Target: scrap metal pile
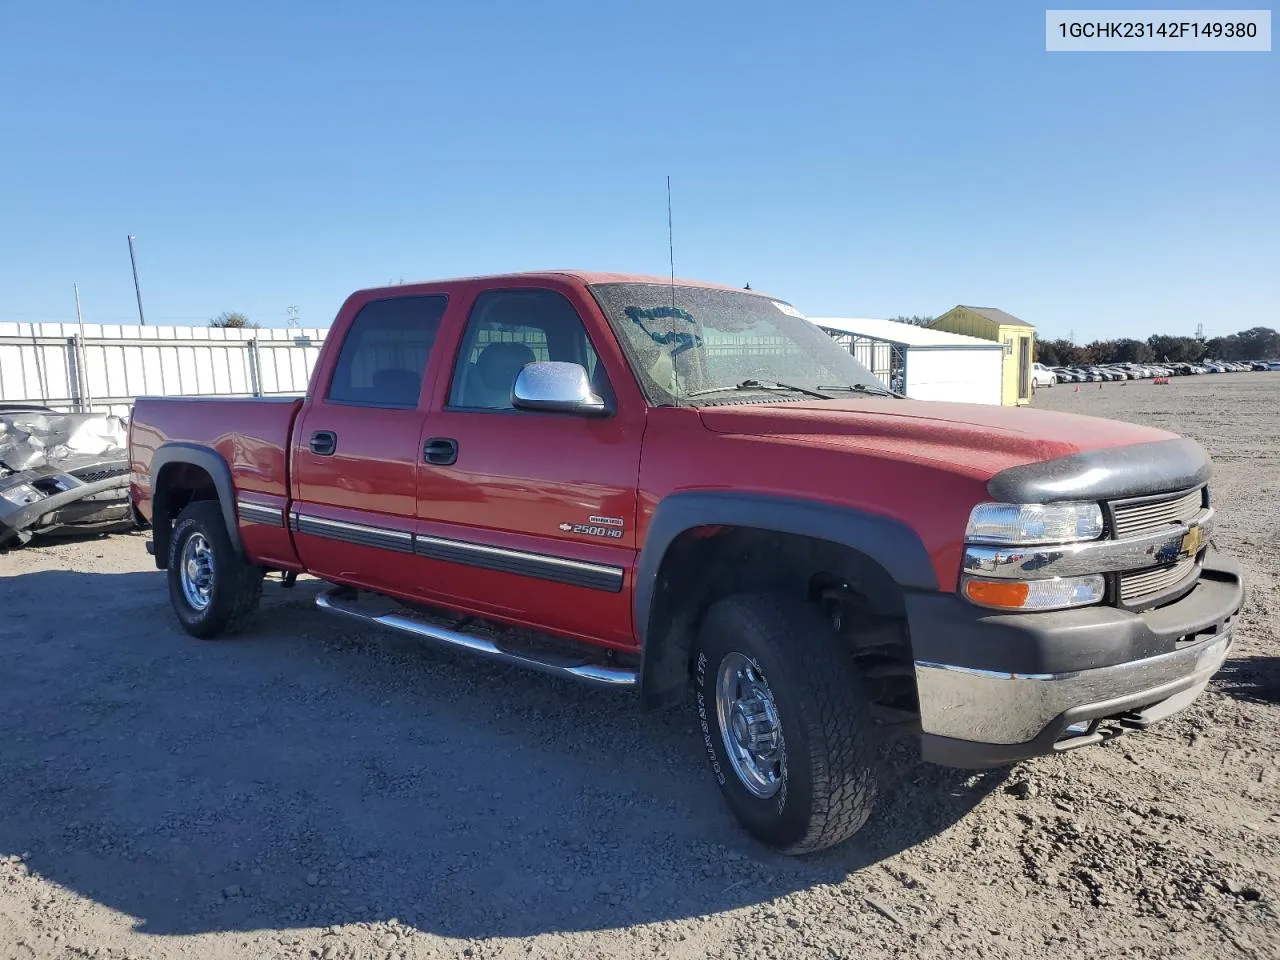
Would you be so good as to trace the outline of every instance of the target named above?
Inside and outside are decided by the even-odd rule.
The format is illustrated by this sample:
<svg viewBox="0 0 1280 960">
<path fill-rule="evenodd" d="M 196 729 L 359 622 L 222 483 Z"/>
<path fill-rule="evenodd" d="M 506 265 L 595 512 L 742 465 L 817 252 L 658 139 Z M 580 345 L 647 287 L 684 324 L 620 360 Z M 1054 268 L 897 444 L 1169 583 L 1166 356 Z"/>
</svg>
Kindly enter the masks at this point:
<svg viewBox="0 0 1280 960">
<path fill-rule="evenodd" d="M 104 413 L 61 413 L 42 406 L 0 405 L 0 550 L 26 544 L 32 537 L 114 532 L 132 529 L 135 523 L 129 499 L 129 473 L 127 457 L 127 420 Z"/>
</svg>

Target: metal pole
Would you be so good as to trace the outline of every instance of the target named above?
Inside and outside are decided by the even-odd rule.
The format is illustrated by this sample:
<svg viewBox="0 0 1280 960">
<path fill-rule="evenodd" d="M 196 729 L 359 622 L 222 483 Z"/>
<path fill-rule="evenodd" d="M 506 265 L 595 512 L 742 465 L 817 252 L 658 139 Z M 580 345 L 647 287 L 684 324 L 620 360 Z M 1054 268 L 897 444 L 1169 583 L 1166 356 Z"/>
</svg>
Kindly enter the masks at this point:
<svg viewBox="0 0 1280 960">
<path fill-rule="evenodd" d="M 84 326 L 78 289 L 78 283 L 73 283 L 73 288 L 75 295 L 76 311 L 79 328 L 79 337 L 76 347 L 78 376 L 80 380 L 80 394 L 82 409 L 86 411 L 92 411 L 92 400 L 88 382 L 88 374 L 89 366 L 86 345 Z"/>
<path fill-rule="evenodd" d="M 260 359 L 257 340 L 255 336 L 247 341 L 249 360 L 252 393 L 255 398 L 261 396 L 261 382 Z"/>
<path fill-rule="evenodd" d="M 48 380 L 44 364 L 42 360 L 42 348 L 35 330 L 35 324 L 33 321 L 30 325 L 32 346 L 38 380 L 40 387 L 41 405 L 47 405 L 48 399 Z M 24 391 L 23 395 L 25 398 L 25 361 L 21 358 L 25 355 L 19 349 L 19 357 L 21 361 Z"/>
<path fill-rule="evenodd" d="M 136 238 L 132 235 L 128 235 L 128 242 L 137 302 L 139 316 L 141 325 L 145 325 L 145 320 L 136 264 L 136 260 L 133 242 Z"/>
</svg>

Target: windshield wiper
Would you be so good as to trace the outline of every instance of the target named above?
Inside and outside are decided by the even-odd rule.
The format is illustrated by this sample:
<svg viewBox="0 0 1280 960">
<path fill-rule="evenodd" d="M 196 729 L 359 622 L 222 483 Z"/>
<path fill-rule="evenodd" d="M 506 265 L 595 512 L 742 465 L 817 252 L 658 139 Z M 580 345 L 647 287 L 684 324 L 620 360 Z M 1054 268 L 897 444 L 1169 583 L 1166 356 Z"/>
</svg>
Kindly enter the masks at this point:
<svg viewBox="0 0 1280 960">
<path fill-rule="evenodd" d="M 806 388 L 770 380 L 748 379 L 731 386 L 724 386 L 700 390 L 685 394 L 683 398 L 689 398 L 721 392 L 751 390 L 782 391 L 795 392 L 820 399 L 828 400 L 833 398 L 825 394 Z"/>
<path fill-rule="evenodd" d="M 852 385 L 823 385 L 818 387 L 819 390 L 828 391 L 838 391 L 863 393 L 873 396 L 882 396 L 900 398 L 904 398 L 904 395 L 883 387 L 859 383 Z"/>
</svg>

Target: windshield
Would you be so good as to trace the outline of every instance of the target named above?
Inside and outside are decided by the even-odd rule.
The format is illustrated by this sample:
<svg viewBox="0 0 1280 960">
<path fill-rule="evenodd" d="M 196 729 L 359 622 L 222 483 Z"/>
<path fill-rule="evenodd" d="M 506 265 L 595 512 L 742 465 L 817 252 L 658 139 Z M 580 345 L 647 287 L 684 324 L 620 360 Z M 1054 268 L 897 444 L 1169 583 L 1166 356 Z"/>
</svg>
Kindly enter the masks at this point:
<svg viewBox="0 0 1280 960">
<path fill-rule="evenodd" d="M 670 285 L 641 283 L 592 284 L 591 290 L 620 339 L 629 360 L 651 403 L 658 405 L 677 403 L 696 393 L 696 404 L 730 401 L 735 389 L 770 392 L 770 384 L 791 385 L 797 398 L 804 396 L 799 390 L 822 392 L 862 386 L 881 393 L 885 386 L 866 367 L 790 305 L 758 294 L 701 287 L 677 286 L 674 291 Z"/>
</svg>

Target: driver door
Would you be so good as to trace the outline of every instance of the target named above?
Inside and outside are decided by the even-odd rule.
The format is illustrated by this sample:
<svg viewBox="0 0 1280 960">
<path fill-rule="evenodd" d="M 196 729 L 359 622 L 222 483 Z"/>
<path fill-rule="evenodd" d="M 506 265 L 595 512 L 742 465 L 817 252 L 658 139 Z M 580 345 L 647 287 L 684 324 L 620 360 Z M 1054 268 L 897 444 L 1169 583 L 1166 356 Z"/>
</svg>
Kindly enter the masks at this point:
<svg viewBox="0 0 1280 960">
<path fill-rule="evenodd" d="M 624 404 L 617 401 L 612 379 L 580 314 L 594 305 L 579 301 L 573 288 L 494 285 L 481 291 L 470 307 L 442 408 L 429 416 L 421 444 L 424 454 L 418 476 L 419 551 L 433 559 L 432 586 L 449 604 L 551 632 L 623 646 L 634 645 L 628 584 L 636 551 L 637 487 L 645 407 L 629 393 Z M 612 410 L 603 417 L 513 409 L 512 388 L 520 368 L 538 359 L 581 363 Z"/>
</svg>

